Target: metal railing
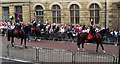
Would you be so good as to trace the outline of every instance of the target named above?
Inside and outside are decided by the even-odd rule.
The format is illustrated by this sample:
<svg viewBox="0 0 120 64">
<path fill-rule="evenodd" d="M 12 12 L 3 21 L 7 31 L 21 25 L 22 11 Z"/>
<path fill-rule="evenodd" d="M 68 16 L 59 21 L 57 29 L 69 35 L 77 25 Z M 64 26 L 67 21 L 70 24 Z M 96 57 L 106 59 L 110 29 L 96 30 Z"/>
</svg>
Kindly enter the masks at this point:
<svg viewBox="0 0 120 64">
<path fill-rule="evenodd" d="M 34 64 L 35 63 L 40 63 L 44 64 L 49 63 L 56 63 L 65 64 L 63 63 L 68 64 L 77 64 L 82 63 L 86 64 L 93 63 L 93 64 L 95 63 L 99 63 L 103 64 L 101 63 L 110 64 L 117 64 L 118 62 L 118 58 L 115 56 L 109 54 L 95 53 L 86 52 L 76 51 L 65 50 L 57 49 L 42 48 L 36 47 L 32 47 L 28 46 L 27 49 L 21 46 L 16 45 L 13 47 L 9 44 L 2 44 L 2 56 L 8 58 L 17 59 L 26 61 L 30 62 Z"/>
</svg>

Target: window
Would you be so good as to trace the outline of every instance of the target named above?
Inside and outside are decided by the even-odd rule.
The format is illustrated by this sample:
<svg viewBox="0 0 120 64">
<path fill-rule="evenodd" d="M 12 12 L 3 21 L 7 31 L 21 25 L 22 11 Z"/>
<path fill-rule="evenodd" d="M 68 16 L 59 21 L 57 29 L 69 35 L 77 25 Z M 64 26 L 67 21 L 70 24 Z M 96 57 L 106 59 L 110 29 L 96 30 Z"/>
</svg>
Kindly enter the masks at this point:
<svg viewBox="0 0 120 64">
<path fill-rule="evenodd" d="M 74 24 L 78 24 L 79 22 L 79 6 L 75 4 L 74 4 L 70 6 L 70 22 Z"/>
<path fill-rule="evenodd" d="M 37 5 L 35 11 L 36 9 L 36 20 L 38 21 L 42 21 L 43 23 L 43 7 L 39 5 Z"/>
<path fill-rule="evenodd" d="M 5 7 L 1 8 L 3 9 L 3 19 L 5 22 L 9 21 L 9 7 Z"/>
<path fill-rule="evenodd" d="M 15 6 L 15 21 L 18 22 L 23 21 L 22 12 L 22 6 Z"/>
<path fill-rule="evenodd" d="M 52 8 L 52 15 L 53 23 L 61 23 L 61 8 L 57 5 L 53 5 Z"/>
<path fill-rule="evenodd" d="M 99 12 L 100 8 L 98 4 L 94 3 L 92 5 L 91 3 L 89 10 L 90 8 L 90 21 L 96 22 L 94 23 L 97 24 L 99 23 Z"/>
</svg>

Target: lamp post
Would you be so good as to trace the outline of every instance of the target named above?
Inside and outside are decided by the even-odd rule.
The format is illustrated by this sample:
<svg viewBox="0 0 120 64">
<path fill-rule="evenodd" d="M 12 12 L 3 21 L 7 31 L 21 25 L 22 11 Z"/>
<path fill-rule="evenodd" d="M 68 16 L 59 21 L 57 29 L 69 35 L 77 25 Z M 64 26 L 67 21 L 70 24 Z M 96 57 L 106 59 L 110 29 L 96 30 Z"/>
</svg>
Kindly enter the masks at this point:
<svg viewBox="0 0 120 64">
<path fill-rule="evenodd" d="M 107 12 L 107 4 L 106 0 L 105 1 L 105 30 L 106 28 L 106 22 L 107 14 L 106 16 Z"/>
</svg>

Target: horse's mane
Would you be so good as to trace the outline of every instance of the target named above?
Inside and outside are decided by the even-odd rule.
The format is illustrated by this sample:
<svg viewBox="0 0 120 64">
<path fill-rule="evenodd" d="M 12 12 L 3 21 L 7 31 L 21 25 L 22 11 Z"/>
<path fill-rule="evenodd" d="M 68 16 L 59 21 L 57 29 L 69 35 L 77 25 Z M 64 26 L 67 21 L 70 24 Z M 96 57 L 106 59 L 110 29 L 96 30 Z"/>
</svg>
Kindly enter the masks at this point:
<svg viewBox="0 0 120 64">
<path fill-rule="evenodd" d="M 108 30 L 107 29 L 103 29 L 98 32 L 102 37 L 106 35 L 104 34 L 106 34 Z"/>
</svg>

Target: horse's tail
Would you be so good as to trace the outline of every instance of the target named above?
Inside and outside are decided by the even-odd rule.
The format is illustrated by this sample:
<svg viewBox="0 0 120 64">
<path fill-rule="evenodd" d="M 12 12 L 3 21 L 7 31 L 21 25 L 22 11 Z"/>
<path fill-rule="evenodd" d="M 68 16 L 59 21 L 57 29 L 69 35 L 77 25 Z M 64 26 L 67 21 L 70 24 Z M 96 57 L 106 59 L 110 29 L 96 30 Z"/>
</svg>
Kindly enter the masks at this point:
<svg viewBox="0 0 120 64">
<path fill-rule="evenodd" d="M 8 30 L 7 33 L 7 40 L 10 41 L 10 30 Z"/>
</svg>

